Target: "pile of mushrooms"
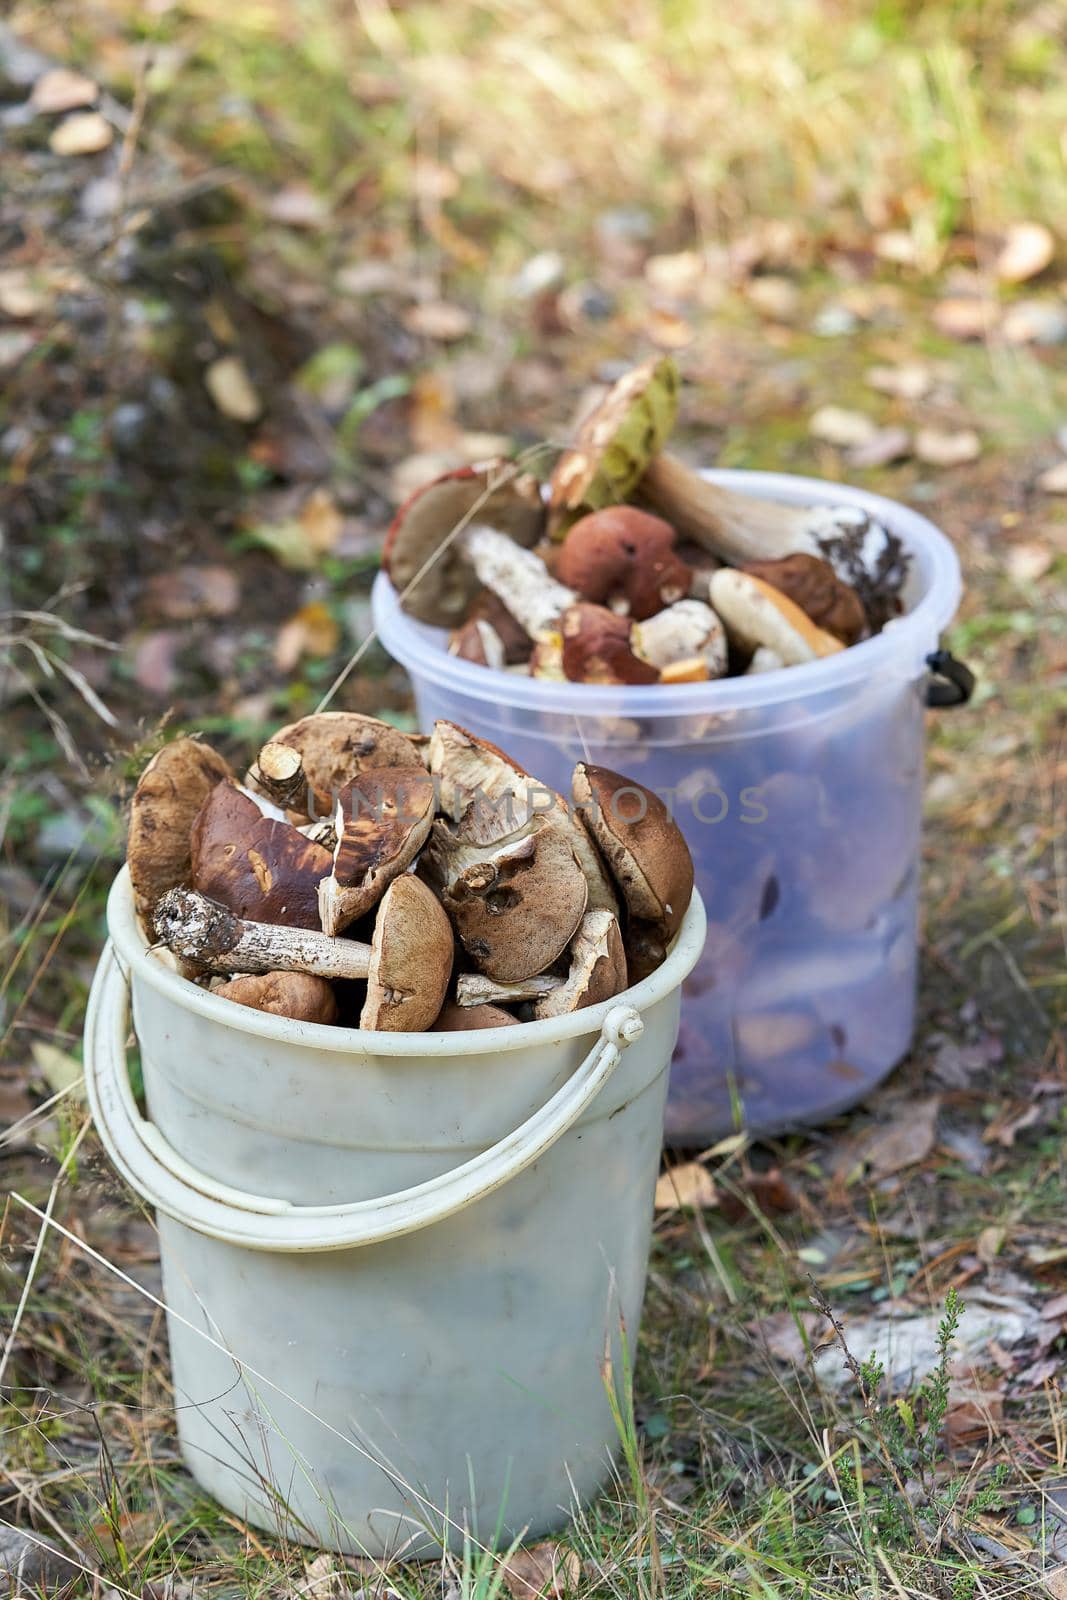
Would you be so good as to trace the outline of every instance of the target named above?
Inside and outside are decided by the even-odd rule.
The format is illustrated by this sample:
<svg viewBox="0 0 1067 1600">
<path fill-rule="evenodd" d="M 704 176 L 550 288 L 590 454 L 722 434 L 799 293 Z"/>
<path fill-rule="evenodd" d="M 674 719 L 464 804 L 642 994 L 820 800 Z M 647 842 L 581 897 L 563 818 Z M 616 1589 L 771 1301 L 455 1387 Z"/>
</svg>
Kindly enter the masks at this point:
<svg viewBox="0 0 1067 1600">
<path fill-rule="evenodd" d="M 617 382 L 583 422 L 574 446 L 561 454 L 547 487 L 503 459 L 449 473 L 416 491 L 397 513 L 384 543 L 382 562 L 407 612 L 428 624 L 451 629 L 449 651 L 476 664 L 562 681 L 633 685 L 698 681 L 796 666 L 837 652 L 880 630 L 899 611 L 909 558 L 897 536 L 855 506 L 800 508 L 762 500 L 714 486 L 663 449 L 677 415 L 678 373 L 671 358 L 637 366 Z"/>
<path fill-rule="evenodd" d="M 428 740 L 367 716 L 344 712 L 315 714 L 277 732 L 241 782 L 223 758 L 195 737 L 180 737 L 157 752 L 142 774 L 131 803 L 127 861 L 138 915 L 149 941 L 182 975 L 233 1002 L 303 1021 L 393 1032 L 486 1028 L 563 1015 L 609 999 L 656 968 L 680 926 L 693 890 L 693 865 L 684 839 L 659 797 L 614 772 L 582 763 L 575 768 L 570 802 L 535 780 L 496 747 L 450 722 L 438 722 Z"/>
</svg>

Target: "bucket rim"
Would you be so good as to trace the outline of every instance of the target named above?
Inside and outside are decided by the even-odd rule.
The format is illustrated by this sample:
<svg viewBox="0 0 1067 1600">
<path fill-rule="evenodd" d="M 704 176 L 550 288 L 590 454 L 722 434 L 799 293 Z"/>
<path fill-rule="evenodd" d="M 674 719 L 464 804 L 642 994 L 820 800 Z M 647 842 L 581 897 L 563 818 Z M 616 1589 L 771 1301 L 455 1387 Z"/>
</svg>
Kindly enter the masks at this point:
<svg viewBox="0 0 1067 1600">
<path fill-rule="evenodd" d="M 788 504 L 854 505 L 885 521 L 913 553 L 921 554 L 928 572 L 927 588 L 919 604 L 878 635 L 831 656 L 797 666 L 745 677 L 675 685 L 592 685 L 544 681 L 467 662 L 441 648 L 436 631 L 404 615 L 390 578 L 380 570 L 372 589 L 373 623 L 383 646 L 416 678 L 432 677 L 438 685 L 472 699 L 536 711 L 653 718 L 768 707 L 869 679 L 873 674 L 906 660 L 909 674 L 925 671 L 925 658 L 956 611 L 962 592 L 961 568 L 952 542 L 932 521 L 910 507 L 875 492 L 818 478 L 783 473 L 734 469 L 701 469 L 701 476 L 724 487 L 751 492 Z"/>
<path fill-rule="evenodd" d="M 263 1039 L 302 1045 L 340 1055 L 370 1057 L 446 1057 L 456 1054 L 461 1040 L 463 1055 L 494 1055 L 598 1034 L 611 1008 L 630 1004 L 642 1014 L 679 986 L 698 960 L 705 943 L 706 917 L 703 901 L 695 888 L 682 925 L 663 962 L 650 976 L 600 1004 L 565 1016 L 524 1023 L 519 1026 L 464 1031 L 382 1032 L 300 1021 L 263 1012 L 213 995 L 154 959 L 136 915 L 127 865 L 122 866 L 113 883 L 107 901 L 107 927 L 123 970 L 174 1002 L 225 1027 Z"/>
</svg>

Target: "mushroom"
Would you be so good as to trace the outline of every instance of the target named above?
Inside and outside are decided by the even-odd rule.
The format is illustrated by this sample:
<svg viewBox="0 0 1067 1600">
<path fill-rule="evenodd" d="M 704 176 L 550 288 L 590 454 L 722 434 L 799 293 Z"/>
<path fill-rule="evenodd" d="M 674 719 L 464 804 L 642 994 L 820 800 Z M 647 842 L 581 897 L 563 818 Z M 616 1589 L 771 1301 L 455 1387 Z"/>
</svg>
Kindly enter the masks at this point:
<svg viewBox="0 0 1067 1600">
<path fill-rule="evenodd" d="M 475 1031 L 503 1027 L 519 1026 L 519 1020 L 501 1006 L 490 1004 L 463 1006 L 453 1001 L 448 1001 L 432 1025 L 431 1031 L 453 1032 L 458 1031 Z"/>
<path fill-rule="evenodd" d="M 318 883 L 319 920 L 325 933 L 337 934 L 366 913 L 380 900 L 389 884 L 410 866 L 429 835 L 435 808 L 436 788 L 432 777 L 421 767 L 374 768 L 344 786 L 338 797 L 334 828 L 336 836 L 332 868 Z"/>
<path fill-rule="evenodd" d="M 533 641 L 499 598 L 486 587 L 476 597 L 468 614 L 469 620 L 479 620 L 488 623 L 499 637 L 504 647 L 505 663 L 511 667 L 528 661 Z"/>
<path fill-rule="evenodd" d="M 784 666 L 794 666 L 839 652 L 844 648 L 840 639 L 816 626 L 802 609 L 784 594 L 759 578 L 737 569 L 724 568 L 713 575 L 709 586 L 712 605 L 722 619 L 731 640 L 743 650 L 754 652 L 761 646 L 773 650 Z"/>
<path fill-rule="evenodd" d="M 305 973 L 289 971 L 272 971 L 263 974 L 239 976 L 213 984 L 211 990 L 216 996 L 268 1013 L 288 1017 L 295 1020 L 329 1025 L 337 1022 L 338 1006 L 331 984 L 324 978 Z"/>
<path fill-rule="evenodd" d="M 421 767 L 423 763 L 415 742 L 395 727 L 379 719 L 353 712 L 318 712 L 284 727 L 275 734 L 272 742 L 289 746 L 299 752 L 308 786 L 306 813 L 314 820 L 333 816 L 337 794 L 346 783 L 369 769 L 404 766 Z"/>
<path fill-rule="evenodd" d="M 458 1007 L 479 1007 L 535 999 L 534 1015 L 537 1020 L 565 1015 L 614 997 L 627 986 L 626 954 L 618 921 L 610 912 L 600 910 L 586 913 L 571 946 L 569 970 L 565 979 L 549 973 L 512 983 L 497 983 L 475 974 L 460 974 L 457 980 L 456 998 Z"/>
<path fill-rule="evenodd" d="M 575 446 L 560 458 L 551 481 L 549 519 L 555 536 L 560 536 L 575 517 L 634 495 L 640 504 L 665 519 L 681 536 L 702 545 L 715 557 L 735 565 L 751 561 L 776 559 L 800 552 L 824 558 L 859 595 L 874 631 L 901 609 L 901 595 L 909 559 L 899 538 L 861 508 L 850 506 L 793 507 L 737 493 L 712 484 L 663 449 L 676 411 L 678 379 L 673 360 L 665 358 L 637 367 L 623 376 L 582 424 Z"/>
<path fill-rule="evenodd" d="M 449 641 L 449 653 L 467 661 L 501 671 L 506 663 L 504 643 L 494 627 L 483 618 L 469 618 L 461 627 L 453 631 Z"/>
<path fill-rule="evenodd" d="M 225 973 L 299 972 L 329 979 L 366 979 L 368 995 L 359 1021 L 362 1028 L 390 1031 L 419 1031 L 428 1027 L 440 1011 L 451 975 L 454 944 L 447 918 L 427 886 L 407 874 L 391 883 L 379 907 L 370 946 L 315 931 L 246 920 L 195 891 L 178 888 L 167 891 L 155 909 L 155 934 L 178 955 L 207 969 Z"/>
<path fill-rule="evenodd" d="M 846 646 L 857 642 L 866 628 L 866 617 L 862 603 L 854 589 L 840 579 L 829 562 L 811 555 L 799 553 L 777 560 L 746 563 L 740 570 L 769 584 L 783 593 L 804 611 L 816 625 L 840 639 Z"/>
<path fill-rule="evenodd" d="M 331 871 L 330 853 L 286 822 L 265 816 L 255 800 L 231 781 L 216 785 L 202 804 L 190 831 L 191 870 L 189 880 L 194 888 L 241 917 L 307 929 L 319 928 L 318 882 Z"/>
<path fill-rule="evenodd" d="M 585 600 L 639 620 L 648 618 L 688 594 L 691 572 L 675 551 L 675 533 L 669 524 L 634 507 L 620 505 L 593 512 L 572 524 L 554 561 L 555 576 Z"/>
<path fill-rule="evenodd" d="M 771 671 L 782 670 L 786 664 L 776 651 L 766 646 L 760 646 L 754 651 L 744 675 L 755 675 Z"/>
<path fill-rule="evenodd" d="M 140 777 L 130 805 L 127 859 L 136 908 L 142 922 L 149 926 L 155 905 L 166 890 L 189 883 L 191 868 L 190 832 L 195 818 L 212 788 L 234 776 L 227 762 L 209 746 L 192 737 L 181 737 L 161 748 L 148 763 Z"/>
<path fill-rule="evenodd" d="M 472 563 L 480 582 L 498 598 L 534 643 L 558 625 L 558 619 L 565 609 L 580 598 L 574 591 L 554 578 L 545 563 L 534 551 L 520 548 L 504 534 L 484 524 L 474 524 L 460 537 L 462 546 Z"/>
<path fill-rule="evenodd" d="M 261 749 L 249 774 L 250 781 L 272 802 L 283 809 L 295 805 L 301 810 L 306 796 L 306 784 L 300 752 L 290 745 L 270 740 Z"/>
<path fill-rule="evenodd" d="M 634 653 L 631 642 L 631 624 L 629 619 L 602 606 L 581 602 L 568 607 L 561 619 L 562 641 L 562 665 L 564 676 L 571 681 L 595 684 L 648 684 L 658 681 L 659 670 Z"/>
<path fill-rule="evenodd" d="M 405 609 L 422 621 L 439 626 L 456 626 L 463 621 L 481 583 L 469 560 L 462 534 L 475 520 L 496 530 L 517 548 L 535 545 L 543 533 L 545 513 L 537 480 L 504 460 L 495 461 L 450 472 L 417 490 L 397 511 L 382 548 L 382 566 L 400 595 Z"/>
<path fill-rule="evenodd" d="M 665 676 L 668 669 L 683 665 L 690 669 L 694 662 L 700 662 L 704 668 L 702 678 L 719 678 L 727 672 L 728 660 L 727 638 L 721 621 L 713 609 L 702 601 L 688 599 L 677 602 L 647 620 L 635 623 L 632 630 L 632 648 L 638 657 L 659 669 L 665 681 L 689 681 L 676 674 L 669 680 Z"/>
<path fill-rule="evenodd" d="M 577 811 L 596 844 L 625 903 L 628 915 L 626 944 L 632 976 L 642 977 L 658 964 L 678 929 L 690 902 L 694 880 L 692 859 L 684 838 L 663 802 L 647 788 L 603 767 L 580 762 L 573 771 L 572 792 Z"/>
</svg>

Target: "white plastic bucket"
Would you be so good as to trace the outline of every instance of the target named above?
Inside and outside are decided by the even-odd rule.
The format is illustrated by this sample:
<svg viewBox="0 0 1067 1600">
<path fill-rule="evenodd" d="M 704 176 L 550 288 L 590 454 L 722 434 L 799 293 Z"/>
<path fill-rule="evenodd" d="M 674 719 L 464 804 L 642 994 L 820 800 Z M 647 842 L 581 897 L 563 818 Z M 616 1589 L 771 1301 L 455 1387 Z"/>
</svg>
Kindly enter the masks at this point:
<svg viewBox="0 0 1067 1600">
<path fill-rule="evenodd" d="M 618 999 L 571 1016 L 497 1031 L 389 1035 L 294 1022 L 223 1001 L 174 974 L 146 951 L 124 869 L 108 898 L 109 943 L 96 974 L 85 1029 L 85 1072 L 91 1109 L 105 1149 L 126 1181 L 157 1211 L 179 1440 L 192 1476 L 229 1509 L 278 1535 L 352 1552 L 424 1554 L 461 1544 L 465 1528 L 486 1544 L 556 1527 L 607 1478 L 618 1442 L 601 1370 L 609 1356 L 618 1381 L 620 1320 L 635 1341 L 644 1287 L 668 1068 L 678 1026 L 681 984 L 704 946 L 704 910 L 696 896 L 664 965 Z M 138 1112 L 125 1063 L 131 991 L 149 1121 Z"/>
<path fill-rule="evenodd" d="M 707 948 L 687 982 L 667 1113 L 667 1139 L 681 1145 L 708 1141 L 742 1121 L 764 1133 L 827 1117 L 863 1098 L 909 1049 L 914 1024 L 927 659 L 959 603 L 961 573 L 953 547 L 932 523 L 913 511 L 878 495 L 817 480 L 770 473 L 714 471 L 706 477 L 733 489 L 796 504 L 852 504 L 865 508 L 900 536 L 913 557 L 904 616 L 874 639 L 808 666 L 711 683 L 617 688 L 542 681 L 478 666 L 446 654 L 446 635 L 403 614 L 389 579 L 380 574 L 374 588 L 374 618 L 380 640 L 411 675 L 420 725 L 427 731 L 438 718 L 453 720 L 496 743 L 542 781 L 567 793 L 574 761 L 585 758 L 639 779 L 670 802 L 690 845 L 709 921 Z"/>
</svg>

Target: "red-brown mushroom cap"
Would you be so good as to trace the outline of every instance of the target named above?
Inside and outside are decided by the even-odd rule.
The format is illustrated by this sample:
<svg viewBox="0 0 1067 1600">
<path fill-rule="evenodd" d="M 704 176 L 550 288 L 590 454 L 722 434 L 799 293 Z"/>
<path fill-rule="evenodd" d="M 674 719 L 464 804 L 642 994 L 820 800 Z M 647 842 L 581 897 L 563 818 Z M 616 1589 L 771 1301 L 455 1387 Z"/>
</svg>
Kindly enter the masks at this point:
<svg viewBox="0 0 1067 1600">
<path fill-rule="evenodd" d="M 631 643 L 631 623 L 628 617 L 620 616 L 603 606 L 581 603 L 568 608 L 561 619 L 563 672 L 570 681 L 595 684 L 645 684 L 658 682 L 659 670 L 634 654 Z"/>
<path fill-rule="evenodd" d="M 643 786 L 608 769 L 583 763 L 575 767 L 572 789 L 576 807 L 589 828 L 634 921 L 652 924 L 667 943 L 679 929 L 691 898 L 694 881 L 693 863 L 686 841 L 661 799 Z"/>
<path fill-rule="evenodd" d="M 401 596 L 404 609 L 422 621 L 439 626 L 457 627 L 482 587 L 473 567 L 455 542 L 442 549 L 455 529 L 475 520 L 510 536 L 518 545 L 529 548 L 538 542 L 545 525 L 545 510 L 537 480 L 503 459 L 461 469 L 444 475 L 416 491 L 397 511 L 382 548 L 382 567 Z"/>
<path fill-rule="evenodd" d="M 416 740 L 380 719 L 353 712 L 317 712 L 285 727 L 274 734 L 272 742 L 293 747 L 300 754 L 309 789 L 309 811 L 318 819 L 333 817 L 337 795 L 345 785 L 366 771 L 386 767 L 421 767 L 423 763 Z"/>
<path fill-rule="evenodd" d="M 627 613 L 633 620 L 644 620 L 687 595 L 692 573 L 675 551 L 675 533 L 669 523 L 633 506 L 613 506 L 588 514 L 572 525 L 554 561 L 555 576 L 587 601 Z"/>
<path fill-rule="evenodd" d="M 289 824 L 264 816 L 255 801 L 230 781 L 216 786 L 202 805 L 191 830 L 191 883 L 199 893 L 225 906 L 239 918 L 305 929 L 319 929 L 318 884 L 333 865 L 330 853 Z"/>
<path fill-rule="evenodd" d="M 273 971 L 262 974 L 233 977 L 213 987 L 212 992 L 217 996 L 267 1013 L 328 1026 L 338 1020 L 338 1005 L 330 981 L 316 975 L 289 971 Z"/>
<path fill-rule="evenodd" d="M 409 867 L 429 835 L 435 808 L 436 788 L 433 778 L 423 768 L 407 767 L 372 769 L 344 786 L 338 798 L 335 826 L 337 838 L 331 872 L 321 880 L 318 891 L 321 926 L 327 934 L 337 934 L 366 913 L 380 900 L 391 882 Z"/>
<path fill-rule="evenodd" d="M 780 559 L 747 562 L 739 570 L 763 581 L 782 592 L 818 626 L 848 645 L 855 643 L 867 629 L 867 619 L 863 604 L 856 590 L 839 578 L 830 563 L 814 555 L 796 553 Z"/>
<path fill-rule="evenodd" d="M 367 996 L 360 1018 L 361 1030 L 416 1032 L 430 1028 L 440 1012 L 451 976 L 455 944 L 447 915 L 427 885 L 408 873 L 392 881 L 381 903 L 375 922 L 367 984 Z"/>
<path fill-rule="evenodd" d="M 453 1001 L 448 1001 L 432 1025 L 432 1031 L 475 1031 L 501 1027 L 512 1027 L 520 1025 L 518 1019 L 502 1007 L 494 1004 L 487 1003 L 465 1008 Z"/>
<path fill-rule="evenodd" d="M 131 802 L 127 848 L 127 860 L 137 913 L 149 928 L 155 906 L 164 892 L 189 883 L 191 870 L 190 834 L 196 816 L 211 791 L 219 784 L 234 777 L 228 763 L 209 746 L 192 737 L 181 737 L 164 746 L 153 756 L 142 773 Z"/>
</svg>

